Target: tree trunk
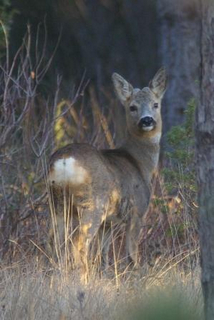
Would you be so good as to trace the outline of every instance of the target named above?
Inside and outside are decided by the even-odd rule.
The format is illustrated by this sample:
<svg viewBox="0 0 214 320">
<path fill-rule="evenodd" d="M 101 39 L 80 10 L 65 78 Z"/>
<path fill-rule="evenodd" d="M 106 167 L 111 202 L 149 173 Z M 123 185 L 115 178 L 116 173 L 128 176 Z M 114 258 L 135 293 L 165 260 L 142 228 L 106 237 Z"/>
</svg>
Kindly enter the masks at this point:
<svg viewBox="0 0 214 320">
<path fill-rule="evenodd" d="M 182 123 L 184 119 L 184 112 L 189 101 L 192 97 L 199 98 L 199 87 L 197 83 L 200 75 L 200 4 L 199 0 L 157 0 L 157 5 L 159 20 L 159 43 L 160 41 L 159 52 L 161 64 L 166 67 L 169 75 L 169 86 L 164 99 L 163 108 L 164 132 L 168 131 L 171 126 L 177 125 Z"/>
<path fill-rule="evenodd" d="M 214 0 L 201 0 L 201 15 L 202 13 L 201 34 L 201 97 L 196 116 L 196 132 L 197 146 L 198 188 L 199 210 L 199 227 L 201 251 L 202 283 L 205 307 L 205 320 L 214 320 Z"/>
</svg>

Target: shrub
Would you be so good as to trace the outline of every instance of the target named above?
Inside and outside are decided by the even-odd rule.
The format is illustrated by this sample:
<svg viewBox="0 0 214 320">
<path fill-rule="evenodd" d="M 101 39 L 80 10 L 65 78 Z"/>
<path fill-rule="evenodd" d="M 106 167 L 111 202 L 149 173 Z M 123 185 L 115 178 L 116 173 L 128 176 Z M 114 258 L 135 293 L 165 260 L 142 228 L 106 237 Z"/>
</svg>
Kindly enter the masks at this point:
<svg viewBox="0 0 214 320">
<path fill-rule="evenodd" d="M 196 200 L 196 176 L 194 154 L 194 146 L 195 142 L 194 129 L 195 102 L 195 101 L 191 100 L 189 103 L 185 112 L 186 116 L 185 122 L 181 125 L 173 127 L 169 132 L 167 136 L 167 141 L 171 151 L 165 152 L 166 160 L 167 158 L 170 165 L 162 170 L 165 180 L 165 186 L 168 192 L 172 194 L 174 190 L 175 191 L 182 193 L 188 201 L 192 202 Z"/>
</svg>

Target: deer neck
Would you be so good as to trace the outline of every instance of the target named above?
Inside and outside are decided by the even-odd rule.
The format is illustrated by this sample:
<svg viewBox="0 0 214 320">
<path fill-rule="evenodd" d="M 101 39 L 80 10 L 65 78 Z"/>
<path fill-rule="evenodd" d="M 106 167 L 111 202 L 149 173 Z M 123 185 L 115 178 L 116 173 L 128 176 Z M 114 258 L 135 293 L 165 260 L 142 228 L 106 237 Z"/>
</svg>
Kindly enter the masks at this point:
<svg viewBox="0 0 214 320">
<path fill-rule="evenodd" d="M 124 149 L 137 161 L 138 165 L 143 177 L 150 183 L 151 181 L 152 175 L 155 170 L 157 167 L 159 158 L 160 144 L 161 133 L 157 133 L 153 136 L 149 135 L 149 136 L 146 135 L 142 137 L 137 137 L 137 138 L 128 133 L 127 138 L 123 145 L 122 144 L 121 148 Z"/>
</svg>

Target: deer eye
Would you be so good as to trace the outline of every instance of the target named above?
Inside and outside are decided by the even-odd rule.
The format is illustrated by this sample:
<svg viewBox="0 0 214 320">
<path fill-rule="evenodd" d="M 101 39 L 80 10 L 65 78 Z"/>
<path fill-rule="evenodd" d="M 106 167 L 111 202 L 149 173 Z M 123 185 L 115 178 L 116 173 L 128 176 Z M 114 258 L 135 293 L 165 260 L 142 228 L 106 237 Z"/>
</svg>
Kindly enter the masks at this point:
<svg viewBox="0 0 214 320">
<path fill-rule="evenodd" d="M 137 111 L 137 107 L 133 105 L 134 106 L 130 106 L 130 111 L 133 112 Z"/>
<path fill-rule="evenodd" d="M 158 109 L 156 108 L 158 108 L 158 103 L 154 103 L 154 108 Z"/>
</svg>

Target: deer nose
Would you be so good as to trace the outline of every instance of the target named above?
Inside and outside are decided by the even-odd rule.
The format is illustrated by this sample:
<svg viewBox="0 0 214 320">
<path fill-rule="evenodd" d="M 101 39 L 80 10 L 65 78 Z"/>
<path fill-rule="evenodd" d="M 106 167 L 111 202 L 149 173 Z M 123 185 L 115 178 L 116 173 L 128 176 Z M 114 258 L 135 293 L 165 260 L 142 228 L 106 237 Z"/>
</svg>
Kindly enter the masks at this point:
<svg viewBox="0 0 214 320">
<path fill-rule="evenodd" d="M 155 122 L 153 118 L 149 116 L 148 116 L 141 118 L 141 119 L 138 125 L 140 128 L 144 127 L 148 127 L 152 125 L 154 125 Z"/>
</svg>

